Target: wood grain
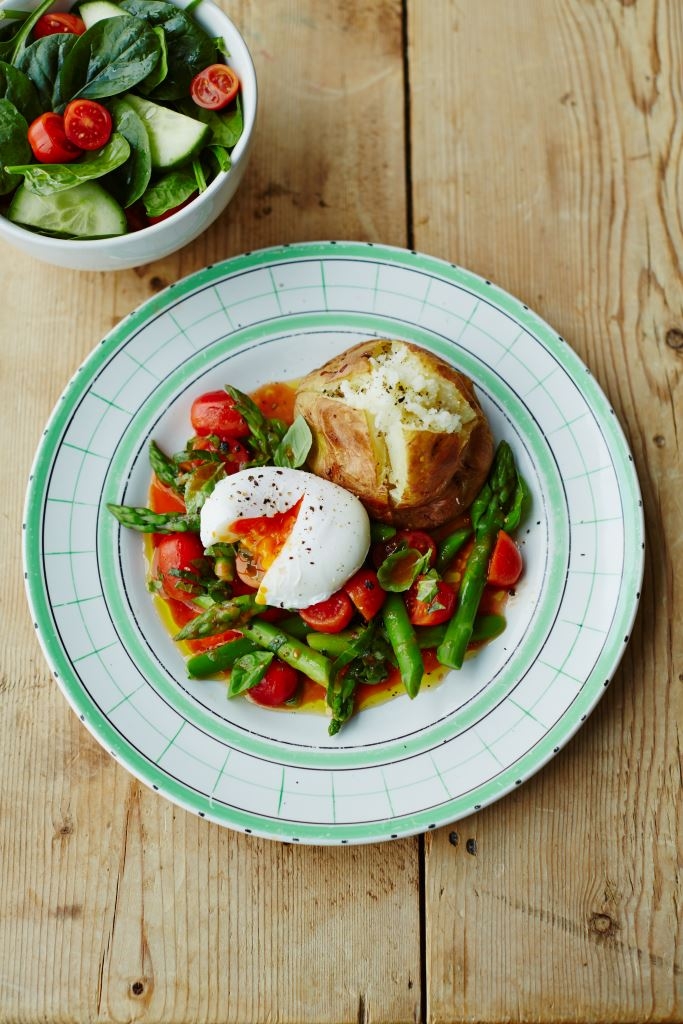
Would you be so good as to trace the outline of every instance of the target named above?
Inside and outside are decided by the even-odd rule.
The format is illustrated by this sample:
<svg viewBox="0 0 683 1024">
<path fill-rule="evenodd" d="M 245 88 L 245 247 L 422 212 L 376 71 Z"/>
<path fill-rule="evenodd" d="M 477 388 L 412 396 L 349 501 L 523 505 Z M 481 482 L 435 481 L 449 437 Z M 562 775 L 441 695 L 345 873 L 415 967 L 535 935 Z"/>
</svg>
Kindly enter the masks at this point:
<svg viewBox="0 0 683 1024">
<path fill-rule="evenodd" d="M 649 551 L 640 612 L 623 663 L 598 709 L 566 750 L 521 790 L 476 816 L 428 837 L 426 847 L 427 984 L 430 1021 L 680 1021 L 683 1017 L 683 956 L 681 926 L 681 726 L 683 666 L 680 501 L 683 467 L 680 434 L 682 354 L 681 263 L 681 54 L 683 50 L 683 12 L 676 2 L 555 0 L 544 5 L 438 1 L 408 5 L 414 245 L 477 271 L 524 299 L 569 339 L 606 391 L 631 443 L 643 491 Z"/>
<path fill-rule="evenodd" d="M 0 325 L 2 435 L 8 460 L 2 533 L 6 569 L 0 581 L 3 640 L 0 765 L 0 1021 L 106 1021 L 413 1021 L 420 1013 L 420 931 L 418 841 L 406 841 L 379 847 L 313 850 L 236 835 L 179 810 L 136 782 L 108 756 L 81 726 L 53 684 L 36 642 L 24 597 L 19 542 L 23 497 L 32 455 L 48 415 L 69 377 L 103 335 L 144 299 L 194 269 L 248 249 L 306 239 L 349 237 L 406 244 L 401 8 L 398 0 L 330 6 L 319 1 L 255 5 L 242 0 L 228 6 L 253 51 L 261 92 L 257 145 L 241 191 L 220 220 L 192 246 L 156 264 L 113 274 L 63 272 L 2 248 L 3 310 Z"/>
</svg>

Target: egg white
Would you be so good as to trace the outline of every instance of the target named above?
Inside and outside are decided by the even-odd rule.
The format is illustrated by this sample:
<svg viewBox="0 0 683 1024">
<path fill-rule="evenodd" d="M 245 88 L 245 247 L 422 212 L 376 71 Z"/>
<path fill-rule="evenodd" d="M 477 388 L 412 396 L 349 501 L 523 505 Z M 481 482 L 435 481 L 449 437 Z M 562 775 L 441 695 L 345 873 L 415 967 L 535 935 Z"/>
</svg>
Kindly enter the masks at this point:
<svg viewBox="0 0 683 1024">
<path fill-rule="evenodd" d="M 338 590 L 363 564 L 370 545 L 370 523 L 366 510 L 357 498 L 340 486 L 302 470 L 266 466 L 243 470 L 220 481 L 201 509 L 201 540 L 205 547 L 218 543 L 230 543 L 240 538 L 230 527 L 241 519 L 283 513 L 302 499 L 296 521 L 280 552 L 266 572 L 257 593 L 257 602 L 288 609 L 301 609 L 325 600 Z"/>
</svg>

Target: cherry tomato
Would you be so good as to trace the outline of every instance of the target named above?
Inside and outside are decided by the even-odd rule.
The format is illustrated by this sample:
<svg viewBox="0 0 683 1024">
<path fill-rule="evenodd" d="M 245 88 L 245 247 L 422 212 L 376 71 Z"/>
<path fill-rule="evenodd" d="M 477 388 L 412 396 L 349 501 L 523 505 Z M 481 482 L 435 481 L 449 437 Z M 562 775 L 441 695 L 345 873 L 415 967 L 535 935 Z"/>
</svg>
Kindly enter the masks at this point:
<svg viewBox="0 0 683 1024">
<path fill-rule="evenodd" d="M 187 604 L 199 593 L 200 589 L 193 580 L 199 580 L 199 566 L 204 556 L 204 548 L 198 536 L 192 533 L 176 533 L 161 536 L 154 550 L 151 573 L 153 581 L 159 581 L 161 585 L 161 594 L 167 598 Z"/>
<path fill-rule="evenodd" d="M 326 600 L 299 611 L 300 616 L 304 622 L 319 632 L 331 634 L 340 632 L 348 625 L 354 615 L 354 608 L 351 601 L 344 591 L 339 591 Z"/>
<path fill-rule="evenodd" d="M 58 163 L 71 162 L 81 155 L 82 151 L 66 137 L 63 116 L 53 112 L 46 112 L 33 121 L 28 129 L 28 141 L 35 157 L 40 163 Z"/>
<path fill-rule="evenodd" d="M 368 621 L 374 617 L 384 604 L 386 593 L 379 584 L 376 573 L 372 569 L 361 568 L 348 580 L 343 589 L 363 617 Z"/>
<path fill-rule="evenodd" d="M 422 555 L 429 555 L 429 561 L 430 567 L 434 565 L 437 555 L 437 546 L 432 537 L 427 532 L 416 530 L 398 530 L 395 535 L 374 545 L 372 551 L 372 560 L 378 568 L 386 558 L 400 547 L 410 548 L 417 551 Z"/>
<path fill-rule="evenodd" d="M 514 586 L 520 578 L 523 568 L 523 560 L 518 547 L 506 531 L 501 530 L 498 534 L 492 555 L 489 564 L 487 582 L 493 586 L 508 588 Z"/>
<path fill-rule="evenodd" d="M 147 216 L 148 225 L 153 225 L 162 222 L 166 220 L 190 204 L 196 197 L 197 193 L 193 192 L 186 200 L 174 207 L 156 216 Z"/>
<path fill-rule="evenodd" d="M 72 143 L 84 150 L 98 150 L 109 141 L 112 133 L 112 120 L 111 115 L 106 107 L 95 101 L 87 99 L 76 99 L 67 104 L 64 114 L 64 128 L 67 139 Z"/>
<path fill-rule="evenodd" d="M 246 437 L 250 434 L 249 427 L 241 415 L 235 408 L 234 401 L 227 392 L 218 390 L 205 393 L 197 397 L 194 401 L 191 408 L 191 421 L 195 433 L 200 436 L 215 435 L 222 439 L 232 439 Z"/>
<path fill-rule="evenodd" d="M 421 600 L 418 596 L 418 585 L 426 578 L 420 575 L 405 596 L 405 601 L 410 621 L 415 626 L 428 626 L 437 625 L 450 619 L 454 612 L 456 601 L 456 593 L 448 583 L 442 580 L 434 581 L 435 590 L 434 596 L 427 600 Z"/>
<path fill-rule="evenodd" d="M 223 64 L 213 64 L 204 69 L 193 78 L 190 88 L 191 97 L 196 104 L 205 109 L 215 110 L 222 109 L 235 99 L 239 89 L 239 79 L 231 68 Z"/>
<path fill-rule="evenodd" d="M 295 669 L 279 660 L 274 658 L 260 682 L 248 691 L 250 698 L 259 704 L 267 706 L 278 706 L 290 699 L 296 691 L 299 681 L 299 674 Z"/>
<path fill-rule="evenodd" d="M 69 34 L 82 35 L 86 29 L 86 25 L 82 19 L 73 14 L 53 12 L 42 15 L 36 23 L 33 29 L 34 38 L 38 39 L 55 34 Z"/>
<path fill-rule="evenodd" d="M 209 451 L 220 455 L 228 475 L 244 469 L 251 459 L 251 454 L 239 441 L 231 439 L 221 440 L 218 445 L 211 437 L 203 437 L 195 440 L 193 444 L 193 450 Z"/>
</svg>

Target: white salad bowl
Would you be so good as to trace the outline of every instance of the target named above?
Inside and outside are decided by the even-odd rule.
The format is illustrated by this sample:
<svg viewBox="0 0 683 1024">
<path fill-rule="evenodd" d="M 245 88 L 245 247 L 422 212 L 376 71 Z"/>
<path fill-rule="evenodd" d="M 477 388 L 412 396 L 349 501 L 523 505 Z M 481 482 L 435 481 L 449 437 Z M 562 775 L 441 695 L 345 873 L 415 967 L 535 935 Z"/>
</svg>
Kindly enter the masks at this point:
<svg viewBox="0 0 683 1024">
<path fill-rule="evenodd" d="M 222 37 L 225 41 L 229 64 L 238 75 L 241 85 L 240 93 L 244 123 L 242 135 L 232 151 L 230 171 L 220 172 L 203 193 L 171 217 L 154 225 L 124 235 L 102 239 L 80 240 L 56 238 L 42 235 L 17 225 L 0 214 L 0 239 L 40 260 L 68 269 L 109 271 L 130 268 L 159 260 L 180 249 L 195 239 L 221 214 L 235 194 L 244 175 L 252 146 L 257 108 L 257 82 L 253 61 L 244 39 L 234 24 L 220 8 L 210 0 L 202 0 L 193 10 L 195 21 L 213 38 Z M 0 9 L 9 8 L 33 10 L 40 0 L 0 0 Z M 53 11 L 65 11 L 73 7 L 73 0 L 55 0 Z M 183 9 L 189 0 L 169 0 Z"/>
</svg>

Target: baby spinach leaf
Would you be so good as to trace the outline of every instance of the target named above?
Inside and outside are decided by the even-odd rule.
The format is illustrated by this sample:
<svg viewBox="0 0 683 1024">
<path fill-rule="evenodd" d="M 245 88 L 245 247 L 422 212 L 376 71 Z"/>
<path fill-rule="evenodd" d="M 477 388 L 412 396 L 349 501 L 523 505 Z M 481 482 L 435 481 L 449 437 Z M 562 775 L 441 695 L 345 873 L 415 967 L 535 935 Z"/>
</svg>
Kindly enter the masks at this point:
<svg viewBox="0 0 683 1024">
<path fill-rule="evenodd" d="M 148 96 L 166 77 L 168 73 L 168 53 L 164 29 L 160 26 L 154 26 L 152 30 L 156 33 L 161 49 L 161 57 L 156 67 L 143 81 L 139 83 L 137 88 L 144 96 Z"/>
<path fill-rule="evenodd" d="M 36 89 L 28 76 L 18 69 L 7 63 L 0 60 L 0 97 L 4 98 L 13 104 L 26 120 L 29 123 L 39 116 L 42 110 Z"/>
<path fill-rule="evenodd" d="M 123 207 L 129 207 L 141 197 L 147 188 L 151 177 L 151 153 L 148 135 L 143 122 L 131 105 L 122 98 L 113 98 L 108 105 L 113 121 L 113 129 L 127 140 L 130 148 L 130 153 L 126 161 L 107 176 L 106 185 Z"/>
<path fill-rule="evenodd" d="M 243 115 L 239 95 L 233 104 L 221 111 L 213 111 L 198 107 L 191 99 L 185 99 L 178 106 L 180 111 L 208 125 L 212 131 L 212 143 L 224 147 L 229 150 L 233 148 L 239 139 L 243 131 Z"/>
<path fill-rule="evenodd" d="M 17 162 L 23 162 L 31 159 L 31 150 L 27 140 L 28 125 L 26 120 L 10 100 L 3 97 L 0 101 L 0 195 L 9 194 L 20 183 L 21 177 L 15 172 L 10 171 L 7 165 L 12 165 Z"/>
<path fill-rule="evenodd" d="M 2 9 L 0 12 L 0 43 L 5 42 L 15 35 L 28 16 L 28 12 L 24 11 L 17 11 L 10 9 Z"/>
<path fill-rule="evenodd" d="M 32 82 L 36 90 L 41 108 L 39 112 L 50 111 L 62 106 L 65 102 L 61 92 L 59 74 L 60 69 L 75 44 L 78 37 L 74 34 L 57 33 L 35 41 L 23 50 L 17 61 L 17 66 Z"/>
<path fill-rule="evenodd" d="M 211 144 L 206 148 L 205 152 L 215 159 L 217 170 L 223 172 L 228 172 L 232 166 L 232 162 L 228 151 L 225 147 Z"/>
<path fill-rule="evenodd" d="M 152 184 L 142 196 L 142 201 L 149 217 L 158 217 L 186 201 L 197 189 L 197 182 L 193 170 L 177 170 L 168 172 Z"/>
<path fill-rule="evenodd" d="M 29 191 L 42 196 L 48 196 L 74 187 L 86 181 L 101 177 L 125 162 L 130 152 L 129 144 L 121 134 L 114 133 L 107 144 L 101 149 L 85 155 L 83 159 L 70 164 L 28 164 L 12 166 L 7 168 L 12 174 L 24 174 L 25 184 Z"/>
<path fill-rule="evenodd" d="M 151 25 L 163 28 L 165 34 L 167 47 L 168 72 L 164 80 L 151 94 L 151 98 L 157 100 L 174 100 L 188 95 L 192 78 L 201 70 L 217 60 L 215 42 L 203 31 L 186 12 L 163 0 L 122 0 L 120 7 L 132 15 L 144 20 Z"/>
<path fill-rule="evenodd" d="M 0 41 L 0 59 L 15 64 L 24 47 L 29 36 L 34 26 L 41 16 L 52 6 L 53 0 L 43 0 L 20 24 L 18 29 Z"/>
<path fill-rule="evenodd" d="M 76 97 L 97 99 L 121 94 L 134 87 L 154 70 L 161 58 L 161 48 L 158 37 L 151 27 L 139 18 L 123 15 L 96 22 L 79 37 L 65 60 L 59 76 L 59 83 L 63 97 L 68 101 Z"/>
</svg>

